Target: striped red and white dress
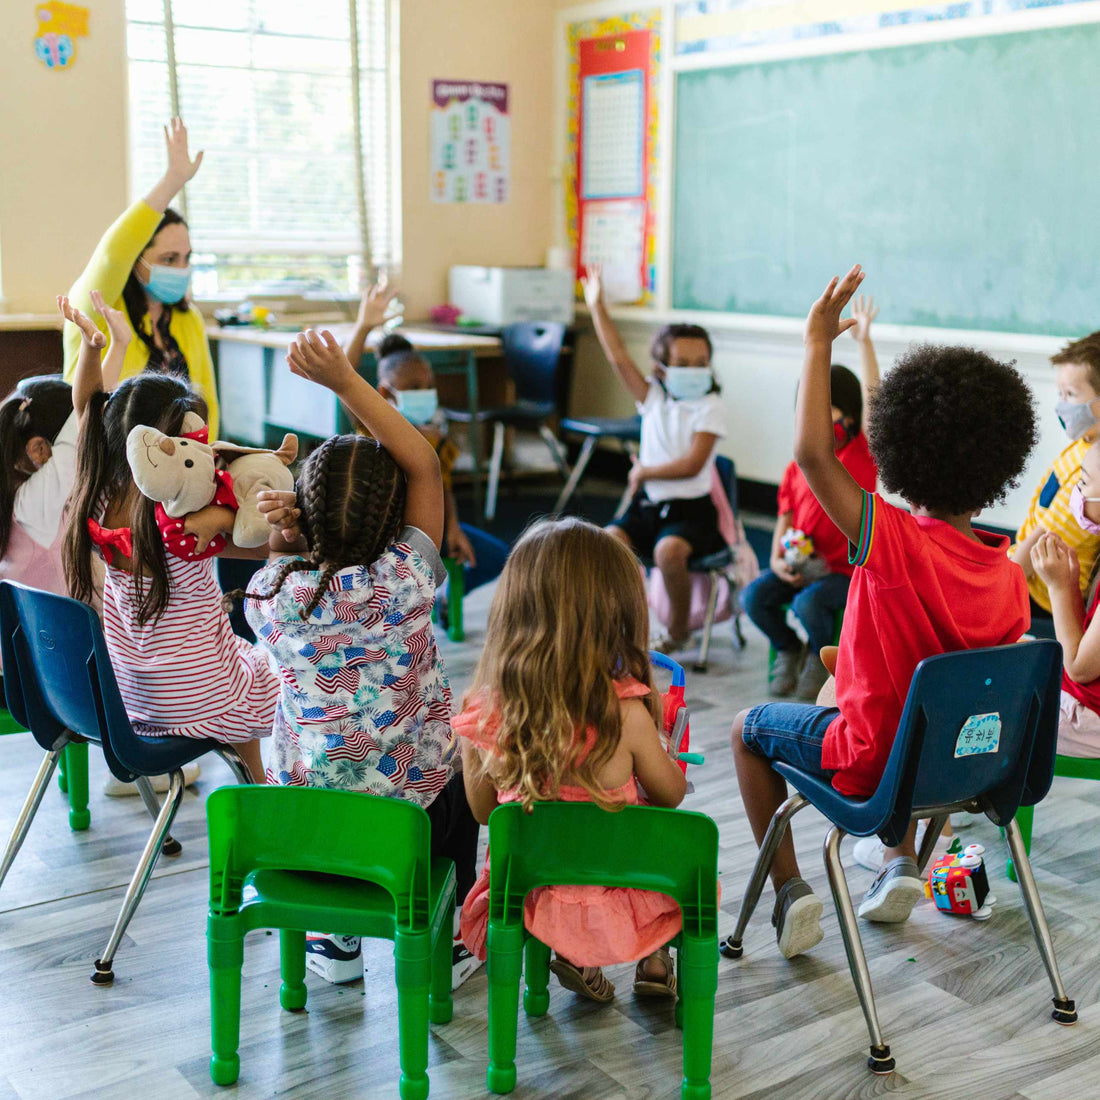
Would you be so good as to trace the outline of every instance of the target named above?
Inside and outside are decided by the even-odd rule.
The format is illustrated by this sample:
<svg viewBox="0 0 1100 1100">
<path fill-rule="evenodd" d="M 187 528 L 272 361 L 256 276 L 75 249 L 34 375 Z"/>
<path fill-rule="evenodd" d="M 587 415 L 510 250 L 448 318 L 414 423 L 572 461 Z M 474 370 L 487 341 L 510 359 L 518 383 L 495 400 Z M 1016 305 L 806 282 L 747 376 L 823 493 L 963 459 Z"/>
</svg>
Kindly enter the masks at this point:
<svg viewBox="0 0 1100 1100">
<path fill-rule="evenodd" d="M 104 582 L 103 621 L 105 637 L 125 707 L 137 734 L 145 736 L 170 735 L 237 743 L 271 734 L 280 684 L 264 653 L 234 634 L 221 603 L 222 594 L 216 581 L 213 559 L 191 562 L 168 555 L 169 604 L 159 620 L 138 625 L 134 576 L 109 564 Z"/>
</svg>

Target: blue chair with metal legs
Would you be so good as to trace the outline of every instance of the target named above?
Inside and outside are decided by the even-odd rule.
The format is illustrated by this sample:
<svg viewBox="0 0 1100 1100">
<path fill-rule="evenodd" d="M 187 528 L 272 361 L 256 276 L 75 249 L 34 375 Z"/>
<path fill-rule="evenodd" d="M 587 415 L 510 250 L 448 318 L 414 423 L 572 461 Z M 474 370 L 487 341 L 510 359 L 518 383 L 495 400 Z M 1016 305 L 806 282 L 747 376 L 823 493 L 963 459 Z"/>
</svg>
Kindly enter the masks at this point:
<svg viewBox="0 0 1100 1100">
<path fill-rule="evenodd" d="M 949 814 L 961 810 L 984 814 L 1006 830 L 1028 915 L 1053 991 L 1053 1019 L 1062 1025 L 1077 1022 L 1076 1007 L 1063 988 L 1047 923 L 1015 815 L 1019 807 L 1037 804 L 1047 793 L 1053 777 L 1061 672 L 1061 650 L 1057 643 L 1045 640 L 937 655 L 920 662 L 915 672 L 885 771 L 876 791 L 866 799 L 842 796 L 828 781 L 780 761 L 772 765 L 796 790 L 771 820 L 745 894 L 735 931 L 722 943 L 722 954 L 740 959 L 744 934 L 791 816 L 811 804 L 833 823 L 824 846 L 826 866 L 851 972 L 871 1037 L 869 1067 L 879 1075 L 893 1071 L 895 1063 L 879 1026 L 866 959 L 840 858 L 840 843 L 845 835 L 878 836 L 890 847 L 899 844 L 916 818 L 931 818 L 919 851 L 918 864 L 922 875 Z"/>
<path fill-rule="evenodd" d="M 630 456 L 636 455 L 640 441 L 641 421 L 640 416 L 625 418 L 585 417 L 568 417 L 561 420 L 560 429 L 563 434 L 569 433 L 585 437 L 576 463 L 552 510 L 553 515 L 558 516 L 571 498 L 585 472 L 597 445 L 604 439 L 616 439 L 625 452 Z M 630 501 L 630 489 L 627 485 L 615 514 L 617 518 L 624 513 Z"/>
<path fill-rule="evenodd" d="M 63 750 L 81 741 L 100 744 L 109 769 L 120 781 L 136 783 L 155 823 L 124 896 L 122 908 L 106 946 L 90 978 L 95 985 L 110 985 L 114 978 L 112 963 L 120 942 L 141 899 L 160 852 L 179 853 L 180 847 L 170 836 L 170 828 L 183 797 L 183 766 L 213 750 L 223 758 L 241 784 L 254 782 L 246 764 L 228 744 L 178 737 L 140 738 L 132 729 L 119 691 L 98 617 L 88 604 L 6 581 L 0 583 L 0 644 L 9 708 L 29 729 L 46 754 L 17 819 L 0 865 L 0 885 L 21 846 Z M 161 806 L 147 777 L 170 773 L 170 788 Z"/>
</svg>

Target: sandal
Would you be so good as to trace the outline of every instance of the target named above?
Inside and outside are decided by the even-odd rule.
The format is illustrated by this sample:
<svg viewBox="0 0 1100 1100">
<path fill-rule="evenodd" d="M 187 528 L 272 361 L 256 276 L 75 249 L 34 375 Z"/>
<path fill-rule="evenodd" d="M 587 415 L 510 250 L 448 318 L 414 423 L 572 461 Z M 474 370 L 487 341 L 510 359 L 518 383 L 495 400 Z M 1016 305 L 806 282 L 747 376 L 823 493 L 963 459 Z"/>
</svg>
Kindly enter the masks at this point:
<svg viewBox="0 0 1100 1100">
<path fill-rule="evenodd" d="M 598 1003 L 608 1003 L 614 998 L 615 986 L 604 976 L 600 967 L 589 967 L 579 968 L 557 955 L 549 964 L 549 969 L 557 978 L 562 987 Z"/>
<path fill-rule="evenodd" d="M 675 969 L 670 954 L 665 947 L 637 963 L 633 988 L 636 996 L 672 998 L 677 996 L 677 981 Z M 657 959 L 664 965 L 665 977 L 663 981 L 655 981 L 645 976 L 645 964 L 652 959 Z"/>
</svg>

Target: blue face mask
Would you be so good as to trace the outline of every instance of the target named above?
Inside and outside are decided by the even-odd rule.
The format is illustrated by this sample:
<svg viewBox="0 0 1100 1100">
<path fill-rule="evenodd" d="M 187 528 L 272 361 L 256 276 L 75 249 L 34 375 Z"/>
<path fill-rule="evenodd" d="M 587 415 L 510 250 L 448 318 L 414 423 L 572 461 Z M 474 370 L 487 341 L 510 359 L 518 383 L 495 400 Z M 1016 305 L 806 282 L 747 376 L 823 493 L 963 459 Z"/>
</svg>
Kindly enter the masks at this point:
<svg viewBox="0 0 1100 1100">
<path fill-rule="evenodd" d="M 150 269 L 149 279 L 143 285 L 150 295 L 164 304 L 173 304 L 183 299 L 188 291 L 191 275 L 191 267 L 178 268 L 161 265 L 149 265 Z"/>
<path fill-rule="evenodd" d="M 664 371 L 664 386 L 669 395 L 676 400 L 692 400 L 701 398 L 711 391 L 713 384 L 713 377 L 709 367 L 677 367 L 665 366 Z"/>
<path fill-rule="evenodd" d="M 426 425 L 434 416 L 438 407 L 438 398 L 436 388 L 429 389 L 396 391 L 396 405 L 399 412 L 414 425 Z"/>
</svg>

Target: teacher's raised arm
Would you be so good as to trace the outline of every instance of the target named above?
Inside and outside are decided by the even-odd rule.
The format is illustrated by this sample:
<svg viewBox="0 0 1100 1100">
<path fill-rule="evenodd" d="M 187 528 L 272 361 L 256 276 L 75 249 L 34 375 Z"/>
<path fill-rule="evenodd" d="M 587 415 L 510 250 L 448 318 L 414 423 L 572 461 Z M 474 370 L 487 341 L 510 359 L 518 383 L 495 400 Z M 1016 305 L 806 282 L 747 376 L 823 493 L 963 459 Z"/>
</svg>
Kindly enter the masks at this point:
<svg viewBox="0 0 1100 1100">
<path fill-rule="evenodd" d="M 212 359 L 201 313 L 188 298 L 191 246 L 187 223 L 169 204 L 198 171 L 204 154 L 189 155 L 187 128 L 177 117 L 166 128 L 167 166 L 163 176 L 144 198 L 136 201 L 108 228 L 85 269 L 68 294 L 71 302 L 89 316 L 104 333 L 108 332 L 104 318 L 96 312 L 90 295 L 98 290 L 108 305 L 125 313 L 135 338 L 131 340 L 122 365 L 121 380 L 149 370 L 186 377 L 207 401 L 211 439 L 218 437 L 218 405 Z M 69 323 L 64 331 L 65 377 L 69 380 L 75 371 L 81 334 Z"/>
</svg>

